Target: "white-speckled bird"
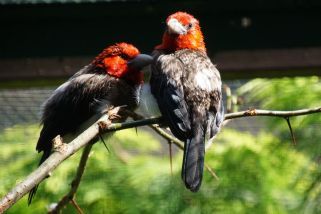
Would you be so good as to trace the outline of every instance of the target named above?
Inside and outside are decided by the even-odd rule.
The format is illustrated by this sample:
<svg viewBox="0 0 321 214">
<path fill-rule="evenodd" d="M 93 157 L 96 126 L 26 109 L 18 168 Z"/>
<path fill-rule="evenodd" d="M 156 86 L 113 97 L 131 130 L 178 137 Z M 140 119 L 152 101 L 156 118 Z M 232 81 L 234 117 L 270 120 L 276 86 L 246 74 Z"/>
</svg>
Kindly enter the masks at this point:
<svg viewBox="0 0 321 214">
<path fill-rule="evenodd" d="M 166 21 L 167 28 L 163 35 L 162 43 L 156 47 L 153 53 L 154 61 L 152 64 L 152 73 L 150 83 L 151 87 L 151 91 L 157 100 L 161 112 L 171 131 L 176 137 L 185 142 L 184 147 L 184 153 L 182 169 L 182 178 L 187 188 L 194 192 L 198 191 L 201 185 L 203 172 L 205 149 L 205 140 L 212 138 L 218 133 L 224 118 L 224 110 L 221 89 L 221 79 L 220 74 L 207 55 L 203 35 L 200 28 L 199 21 L 190 14 L 183 12 L 176 12 L 168 17 Z"/>
</svg>

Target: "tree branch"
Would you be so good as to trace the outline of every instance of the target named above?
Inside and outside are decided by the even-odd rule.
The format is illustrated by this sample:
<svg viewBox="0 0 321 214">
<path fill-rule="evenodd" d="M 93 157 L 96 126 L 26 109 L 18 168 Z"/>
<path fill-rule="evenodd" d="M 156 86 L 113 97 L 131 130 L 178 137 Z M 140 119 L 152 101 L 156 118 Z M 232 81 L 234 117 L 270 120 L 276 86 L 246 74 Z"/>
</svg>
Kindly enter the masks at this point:
<svg viewBox="0 0 321 214">
<path fill-rule="evenodd" d="M 241 117 L 263 116 L 282 117 L 289 117 L 305 115 L 321 112 L 321 107 L 315 107 L 317 108 L 305 109 L 293 111 L 279 111 L 267 110 L 251 109 L 244 111 L 226 114 L 224 120 L 240 118 Z"/>
<path fill-rule="evenodd" d="M 1 213 L 8 209 L 22 197 L 31 190 L 34 186 L 38 184 L 52 171 L 63 161 L 72 155 L 87 144 L 101 133 L 136 127 L 146 125 L 156 124 L 162 122 L 160 117 L 121 123 L 111 123 L 107 115 L 104 115 L 96 122 L 82 133 L 76 137 L 73 141 L 68 144 L 62 143 L 56 149 L 47 160 L 34 171 L 23 181 L 17 185 L 7 194 L 0 200 L 0 213 Z M 252 109 L 245 111 L 227 114 L 225 116 L 225 120 L 245 117 L 260 116 L 285 117 L 290 117 L 311 114 L 321 112 L 321 106 L 316 108 L 299 110 L 295 111 L 280 111 L 260 110 Z M 158 128 L 154 127 L 157 132 L 161 133 L 165 136 L 169 136 L 171 135 Z M 172 142 L 182 147 L 181 141 L 173 140 L 176 138 L 170 137 L 173 139 Z"/>
</svg>

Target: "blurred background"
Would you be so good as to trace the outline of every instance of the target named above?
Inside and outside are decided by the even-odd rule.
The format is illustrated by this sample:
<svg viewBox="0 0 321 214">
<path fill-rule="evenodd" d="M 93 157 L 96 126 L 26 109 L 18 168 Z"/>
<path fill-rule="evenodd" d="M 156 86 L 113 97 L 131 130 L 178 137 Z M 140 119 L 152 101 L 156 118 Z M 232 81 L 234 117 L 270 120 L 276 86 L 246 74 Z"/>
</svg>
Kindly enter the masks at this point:
<svg viewBox="0 0 321 214">
<path fill-rule="evenodd" d="M 245 110 L 251 108 L 282 110 L 291 110 L 321 106 L 321 2 L 317 0 L 294 0 L 200 1 L 184 0 L 180 1 L 140 0 L 0 0 L 0 198 L 35 168 L 41 155 L 36 154 L 35 147 L 40 129 L 39 120 L 41 105 L 54 89 L 74 73 L 87 64 L 105 47 L 121 40 L 135 44 L 143 53 L 150 53 L 156 45 L 160 43 L 166 17 L 177 10 L 189 12 L 200 20 L 209 56 L 221 72 L 224 85 L 224 96 L 229 111 Z M 202 189 L 197 193 L 192 193 L 185 189 L 180 177 L 182 152 L 174 148 L 173 169 L 171 174 L 168 144 L 148 128 L 132 129 L 118 132 L 108 140 L 109 153 L 100 142 L 94 145 L 76 200 L 85 213 L 321 213 L 321 114 L 290 118 L 298 145 L 293 145 L 286 121 L 279 118 L 247 118 L 231 120 L 224 128 L 206 155 L 206 162 L 219 178 L 215 178 L 205 169 Z M 80 154 L 75 154 L 54 171 L 52 176 L 41 184 L 33 204 L 27 208 L 26 196 L 11 208 L 7 213 L 45 213 L 49 205 L 58 201 L 68 190 L 78 164 Z M 72 206 L 67 206 L 63 213 L 77 213 Z"/>
</svg>

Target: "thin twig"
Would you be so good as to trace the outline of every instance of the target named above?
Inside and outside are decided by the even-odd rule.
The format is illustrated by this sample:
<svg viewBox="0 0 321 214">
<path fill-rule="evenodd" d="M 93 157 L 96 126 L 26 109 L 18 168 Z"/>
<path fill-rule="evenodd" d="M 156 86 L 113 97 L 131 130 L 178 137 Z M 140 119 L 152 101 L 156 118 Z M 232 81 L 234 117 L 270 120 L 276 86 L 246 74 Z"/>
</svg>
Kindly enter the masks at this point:
<svg viewBox="0 0 321 214">
<path fill-rule="evenodd" d="M 70 200 L 70 202 L 76 209 L 78 214 L 83 214 L 83 212 L 79 205 L 77 203 L 75 199 L 74 198 Z"/>
<path fill-rule="evenodd" d="M 165 139 L 172 142 L 174 144 L 179 148 L 183 150 L 184 148 L 184 143 L 172 135 L 168 133 L 161 128 L 156 125 L 151 125 L 150 127 L 157 133 Z"/>
<path fill-rule="evenodd" d="M 317 113 L 321 112 L 321 107 L 316 107 L 318 108 L 305 109 L 293 111 L 282 111 L 264 110 L 254 109 L 250 109 L 246 111 L 237 112 L 233 113 L 226 114 L 224 120 L 233 119 L 243 117 L 262 116 L 282 117 L 289 117 L 305 115 L 310 114 Z"/>
<path fill-rule="evenodd" d="M 111 124 L 107 127 L 102 129 L 103 132 L 108 132 L 121 130 L 131 128 L 147 125 L 156 124 L 160 122 L 162 118 L 160 117 L 157 117 L 153 118 L 144 119 L 137 121 L 133 121 L 121 123 L 113 123 Z"/>
<path fill-rule="evenodd" d="M 85 146 L 85 147 L 82 154 L 77 170 L 75 177 L 71 184 L 71 188 L 69 192 L 64 196 L 62 198 L 53 209 L 48 212 L 49 213 L 54 214 L 59 213 L 69 202 L 73 202 L 71 203 L 75 202 L 73 201 L 78 188 L 83 174 L 86 166 L 89 155 L 93 145 L 94 144 L 90 143 Z M 76 209 L 79 211 L 80 210 L 81 210 L 79 206 L 77 205 Z"/>
<path fill-rule="evenodd" d="M 159 123 L 155 124 L 145 124 L 147 125 L 151 128 L 162 137 L 169 142 L 173 143 L 178 147 L 181 149 L 184 149 L 184 143 L 172 135 L 168 133 L 158 126 Z M 143 116 L 135 112 L 130 111 L 126 110 L 121 110 L 123 111 L 128 115 L 133 118 L 133 119 L 137 121 L 138 120 L 146 120 Z M 160 117 L 159 121 L 162 122 L 162 120 Z M 157 119 L 156 117 L 155 119 Z"/>
<path fill-rule="evenodd" d="M 297 144 L 296 141 L 293 130 L 291 125 L 290 118 L 289 117 L 285 117 L 285 119 L 289 128 L 291 135 L 293 145 L 296 145 Z"/>
<path fill-rule="evenodd" d="M 205 163 L 205 165 L 204 163 L 205 167 L 216 180 L 219 180 L 219 178 L 216 174 L 211 168 L 208 164 Z"/>
<path fill-rule="evenodd" d="M 110 152 L 110 151 L 102 136 L 103 135 L 99 135 L 99 137 L 107 151 L 108 151 L 109 154 Z"/>
</svg>

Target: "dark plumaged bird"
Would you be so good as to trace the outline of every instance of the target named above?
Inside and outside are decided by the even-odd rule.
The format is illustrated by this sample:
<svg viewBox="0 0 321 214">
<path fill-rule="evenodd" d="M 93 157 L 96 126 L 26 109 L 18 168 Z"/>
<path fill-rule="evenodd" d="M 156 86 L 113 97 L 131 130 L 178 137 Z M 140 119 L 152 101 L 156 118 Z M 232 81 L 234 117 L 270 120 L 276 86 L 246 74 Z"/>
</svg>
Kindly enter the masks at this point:
<svg viewBox="0 0 321 214">
<path fill-rule="evenodd" d="M 220 74 L 207 55 L 203 35 L 200 28 L 199 21 L 190 14 L 183 12 L 176 12 L 168 17 L 166 21 L 167 27 L 162 39 L 162 43 L 156 47 L 153 53 L 154 61 L 152 65 L 152 73 L 150 83 L 152 93 L 156 99 L 161 112 L 171 131 L 176 137 L 185 142 L 182 171 L 182 178 L 187 188 L 194 192 L 198 191 L 201 185 L 203 172 L 205 149 L 205 140 L 212 138 L 218 133 L 224 118 L 224 110 L 221 89 L 221 81 Z"/>
<path fill-rule="evenodd" d="M 123 43 L 118 43 L 104 49 L 92 62 L 73 75 L 69 80 L 56 89 L 44 104 L 41 121 L 43 125 L 36 148 L 37 152 L 43 152 L 39 165 L 45 161 L 50 156 L 52 148 L 52 139 L 59 135 L 63 136 L 70 133 L 75 133 L 80 128 L 82 124 L 93 116 L 101 114 L 101 110 L 105 109 L 109 106 L 124 106 L 128 109 L 132 110 L 139 105 L 140 93 L 143 82 L 143 77 L 142 68 L 152 62 L 152 57 L 144 54 L 140 54 L 139 50 L 131 44 Z M 30 204 L 38 186 L 37 186 L 29 192 L 28 204 Z"/>
</svg>

